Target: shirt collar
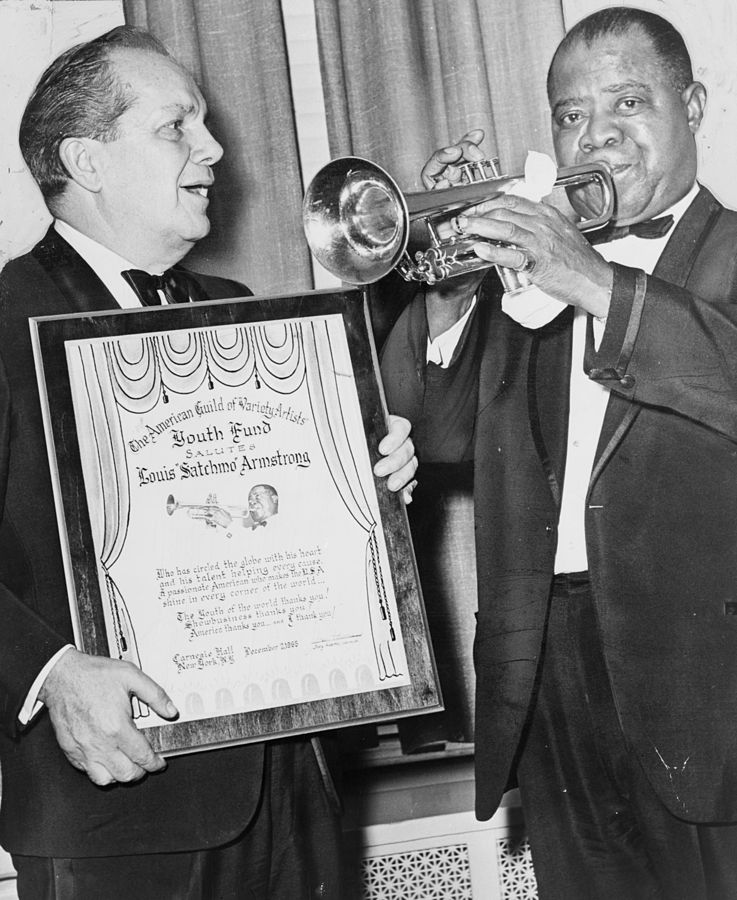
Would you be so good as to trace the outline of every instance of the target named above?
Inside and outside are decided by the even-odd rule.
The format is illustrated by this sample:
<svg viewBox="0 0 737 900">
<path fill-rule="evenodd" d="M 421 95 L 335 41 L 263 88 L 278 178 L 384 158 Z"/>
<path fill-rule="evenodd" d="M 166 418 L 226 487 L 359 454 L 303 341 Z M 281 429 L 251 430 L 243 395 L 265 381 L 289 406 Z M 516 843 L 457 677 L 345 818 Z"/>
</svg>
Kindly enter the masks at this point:
<svg viewBox="0 0 737 900">
<path fill-rule="evenodd" d="M 663 216 L 669 214 L 674 216 L 674 227 L 676 226 L 685 213 L 688 208 L 696 197 L 700 189 L 698 183 L 694 182 L 693 186 L 685 196 L 671 207 L 659 215 Z"/>
<path fill-rule="evenodd" d="M 140 299 L 121 275 L 121 271 L 137 268 L 128 260 L 91 238 L 61 219 L 54 219 L 54 227 L 57 232 L 85 261 L 94 271 L 122 308 L 136 308 L 142 305 Z"/>
<path fill-rule="evenodd" d="M 647 274 L 651 274 L 657 263 L 676 226 L 699 192 L 699 185 L 695 182 L 686 195 L 666 210 L 659 214 L 656 218 L 672 214 L 674 221 L 673 226 L 661 237 L 650 239 L 643 238 L 631 234 L 626 237 L 606 243 L 597 244 L 596 249 L 605 260 L 622 264 L 630 267 L 643 269 Z"/>
</svg>

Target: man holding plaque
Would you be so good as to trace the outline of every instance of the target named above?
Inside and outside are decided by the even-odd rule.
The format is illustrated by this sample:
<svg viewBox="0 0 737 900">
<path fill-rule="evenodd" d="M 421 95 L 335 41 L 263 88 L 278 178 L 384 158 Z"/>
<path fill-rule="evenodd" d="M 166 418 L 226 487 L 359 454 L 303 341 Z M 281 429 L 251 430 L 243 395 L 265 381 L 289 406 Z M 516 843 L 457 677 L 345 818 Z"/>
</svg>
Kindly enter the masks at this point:
<svg viewBox="0 0 737 900">
<path fill-rule="evenodd" d="M 705 107 L 705 87 L 694 81 L 689 53 L 676 29 L 657 15 L 618 6 L 595 13 L 573 27 L 555 53 L 547 78 L 554 143 L 559 166 L 605 163 L 611 168 L 616 192 L 615 226 L 592 236 L 595 247 L 551 204 L 505 195 L 455 221 L 457 231 L 489 239 L 475 248 L 479 258 L 525 273 L 539 293 L 513 292 L 500 299 L 496 276 L 454 278 L 412 302 L 385 347 L 383 371 L 390 403 L 438 441 L 447 418 L 466 416 L 464 436 L 474 445 L 474 485 L 479 601 L 474 652 L 476 671 L 476 800 L 479 818 L 491 818 L 512 778 L 519 784 L 541 898 L 721 900 L 737 896 L 737 272 L 737 217 L 696 182 L 696 137 Z M 436 152 L 422 172 L 427 187 L 458 179 L 458 160 L 481 158 L 478 133 Z M 440 363 L 428 361 L 428 342 L 459 322 Z M 447 407 L 460 382 L 476 400 L 474 408 Z M 583 217 L 588 212 L 573 192 L 571 199 Z"/>
<path fill-rule="evenodd" d="M 130 717 L 133 696 L 169 720 L 178 712 L 161 688 L 131 663 L 83 654 L 70 646 L 72 631 L 28 327 L 27 317 L 242 296 L 250 292 L 236 281 L 190 274 L 176 265 L 208 230 L 208 193 L 222 149 L 205 125 L 206 103 L 190 75 L 151 36 L 130 28 L 120 28 L 65 53 L 47 69 L 28 103 L 21 127 L 21 150 L 55 217 L 54 225 L 33 252 L 8 264 L 0 276 L 0 496 L 2 503 L 0 537 L 0 682 L 2 794 L 0 840 L 14 857 L 20 898 L 73 897 L 77 900 L 213 897 L 341 898 L 338 803 L 319 742 L 300 739 L 238 746 L 164 759 L 153 751 Z M 416 464 L 406 422 L 393 417 L 375 472 L 397 491 L 411 479 Z"/>
</svg>

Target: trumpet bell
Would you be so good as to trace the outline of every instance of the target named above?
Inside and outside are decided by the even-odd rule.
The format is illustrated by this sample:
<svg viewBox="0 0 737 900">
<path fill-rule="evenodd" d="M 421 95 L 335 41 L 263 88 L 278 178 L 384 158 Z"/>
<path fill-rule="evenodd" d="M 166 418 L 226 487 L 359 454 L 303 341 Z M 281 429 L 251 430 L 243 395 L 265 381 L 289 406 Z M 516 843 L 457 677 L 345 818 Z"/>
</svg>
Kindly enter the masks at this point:
<svg viewBox="0 0 737 900">
<path fill-rule="evenodd" d="M 303 203 L 303 226 L 308 243 L 315 258 L 329 271 L 351 284 L 368 284 L 379 280 L 396 266 L 406 249 L 409 231 L 408 227 L 409 217 L 405 198 L 392 178 L 379 165 L 358 157 L 343 157 L 330 163 L 318 172 L 308 188 Z"/>
</svg>

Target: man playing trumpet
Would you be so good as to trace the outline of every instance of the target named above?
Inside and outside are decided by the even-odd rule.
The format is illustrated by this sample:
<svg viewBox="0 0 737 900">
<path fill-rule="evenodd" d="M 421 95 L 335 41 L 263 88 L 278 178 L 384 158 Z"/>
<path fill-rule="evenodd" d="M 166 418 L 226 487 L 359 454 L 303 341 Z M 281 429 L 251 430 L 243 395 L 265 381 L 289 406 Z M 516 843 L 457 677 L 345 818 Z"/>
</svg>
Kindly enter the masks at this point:
<svg viewBox="0 0 737 900">
<path fill-rule="evenodd" d="M 628 226 L 595 247 L 554 207 L 507 194 L 485 205 L 483 214 L 459 216 L 456 229 L 479 237 L 478 256 L 492 263 L 524 272 L 552 301 L 551 320 L 526 328 L 500 308 L 496 277 L 464 276 L 428 289 L 405 310 L 388 339 L 382 364 L 391 407 L 414 421 L 431 455 L 436 433 L 428 424 L 451 422 L 474 447 L 479 608 L 475 643 L 477 815 L 489 819 L 513 778 L 519 784 L 541 898 L 722 900 L 737 895 L 737 444 L 737 218 L 696 182 L 696 143 L 706 100 L 679 32 L 658 16 L 626 7 L 594 13 L 572 28 L 555 53 L 547 82 L 558 165 L 604 162 L 611 168 L 617 195 L 616 226 Z M 470 133 L 459 144 L 437 151 L 422 170 L 425 186 L 452 184 L 461 162 L 480 158 L 480 133 Z M 450 347 L 427 363 L 425 349 L 450 332 Z M 473 404 L 460 410 L 458 384 Z"/>
<path fill-rule="evenodd" d="M 207 526 L 214 528 L 221 527 L 226 529 L 230 527 L 234 519 L 240 520 L 242 527 L 252 530 L 266 525 L 268 519 L 277 514 L 279 510 L 279 496 L 275 488 L 268 484 L 256 484 L 249 490 L 246 507 L 231 506 L 225 507 L 220 505 L 215 494 L 208 495 L 206 504 L 181 504 L 175 501 L 173 495 L 168 496 L 166 507 L 167 514 L 172 515 L 178 509 L 185 509 L 190 517 L 203 520 Z"/>
</svg>

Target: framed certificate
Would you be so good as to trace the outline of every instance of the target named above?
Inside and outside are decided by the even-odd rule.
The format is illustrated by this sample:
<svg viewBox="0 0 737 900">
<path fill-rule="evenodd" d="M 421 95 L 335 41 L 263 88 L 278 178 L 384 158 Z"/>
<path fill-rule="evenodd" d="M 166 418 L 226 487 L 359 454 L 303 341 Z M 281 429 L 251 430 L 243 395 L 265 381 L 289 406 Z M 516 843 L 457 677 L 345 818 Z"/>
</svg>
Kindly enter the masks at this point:
<svg viewBox="0 0 737 900">
<path fill-rule="evenodd" d="M 363 293 L 349 290 L 30 319 L 76 642 L 83 651 L 135 662 L 167 691 L 180 711 L 177 722 L 166 722 L 134 698 L 134 719 L 158 752 L 171 754 L 440 710 L 442 706 L 403 501 L 371 473 L 386 429 L 386 413 Z"/>
</svg>

